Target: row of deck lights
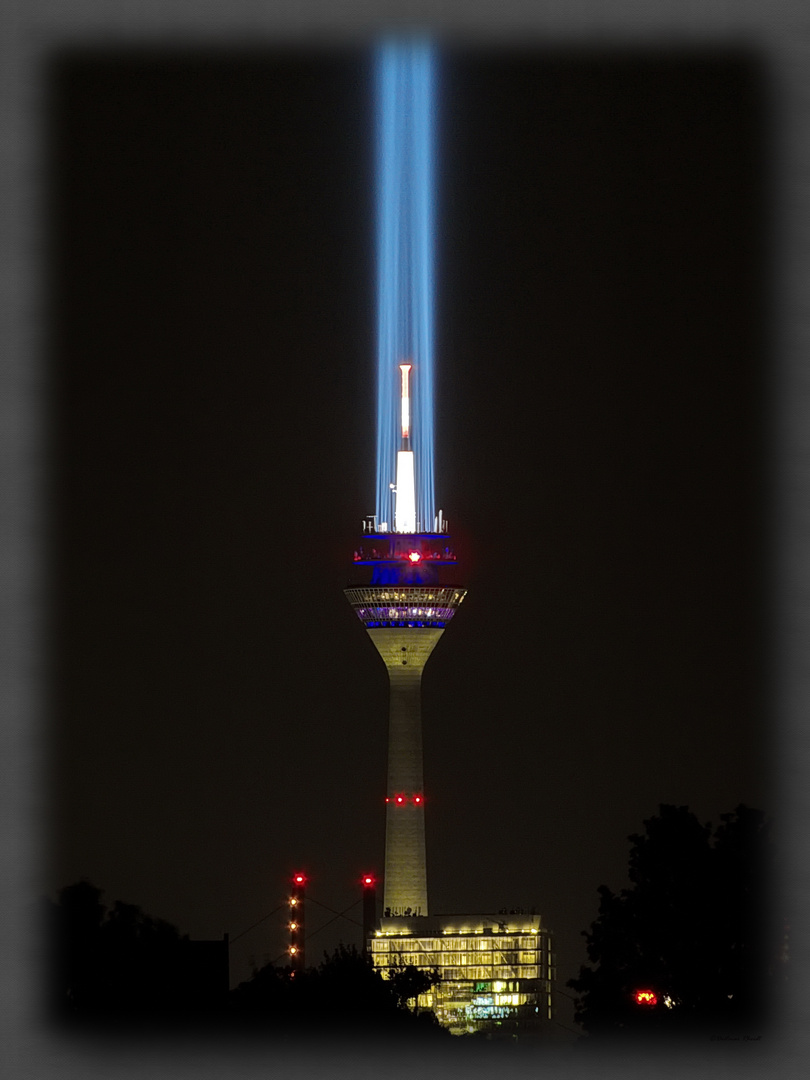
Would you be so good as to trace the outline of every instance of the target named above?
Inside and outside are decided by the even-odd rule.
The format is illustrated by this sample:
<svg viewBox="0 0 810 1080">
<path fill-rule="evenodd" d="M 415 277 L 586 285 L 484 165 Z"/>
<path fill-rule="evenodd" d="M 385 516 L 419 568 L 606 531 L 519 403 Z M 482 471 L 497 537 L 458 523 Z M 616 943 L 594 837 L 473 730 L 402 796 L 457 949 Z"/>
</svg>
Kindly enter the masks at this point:
<svg viewBox="0 0 810 1080">
<path fill-rule="evenodd" d="M 489 928 L 493 934 L 536 934 L 540 932 L 537 927 L 532 926 L 528 928 Z M 458 934 L 462 935 L 483 934 L 484 930 L 480 928 L 473 930 L 469 928 L 456 929 L 448 928 L 443 928 L 440 932 L 444 935 Z M 404 935 L 395 930 L 377 930 L 375 936 L 392 936 L 397 937 L 410 935 Z"/>
</svg>

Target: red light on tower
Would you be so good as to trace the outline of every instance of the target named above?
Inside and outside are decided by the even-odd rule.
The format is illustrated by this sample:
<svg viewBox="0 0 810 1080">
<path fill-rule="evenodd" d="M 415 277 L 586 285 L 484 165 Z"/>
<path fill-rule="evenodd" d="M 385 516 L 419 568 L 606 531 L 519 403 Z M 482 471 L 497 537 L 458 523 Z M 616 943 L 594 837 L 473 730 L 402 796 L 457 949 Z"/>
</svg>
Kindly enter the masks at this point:
<svg viewBox="0 0 810 1080">
<path fill-rule="evenodd" d="M 634 1002 L 638 1005 L 647 1006 L 655 1006 L 658 1002 L 658 997 L 654 990 L 644 989 L 635 991 L 633 997 Z"/>
<path fill-rule="evenodd" d="M 414 804 L 420 805 L 423 801 L 423 799 L 422 795 L 414 795 L 413 800 Z"/>
<path fill-rule="evenodd" d="M 299 873 L 294 875 L 293 882 L 297 885 L 301 885 L 305 884 L 306 880 L 305 876 Z"/>
<path fill-rule="evenodd" d="M 377 881 L 375 875 L 367 873 L 361 876 L 363 916 L 363 953 L 366 958 L 370 957 L 370 944 L 377 926 L 377 898 L 376 887 Z"/>
<path fill-rule="evenodd" d="M 398 805 L 403 805 L 405 802 L 405 795 L 399 794 L 395 796 L 395 803 Z"/>
</svg>

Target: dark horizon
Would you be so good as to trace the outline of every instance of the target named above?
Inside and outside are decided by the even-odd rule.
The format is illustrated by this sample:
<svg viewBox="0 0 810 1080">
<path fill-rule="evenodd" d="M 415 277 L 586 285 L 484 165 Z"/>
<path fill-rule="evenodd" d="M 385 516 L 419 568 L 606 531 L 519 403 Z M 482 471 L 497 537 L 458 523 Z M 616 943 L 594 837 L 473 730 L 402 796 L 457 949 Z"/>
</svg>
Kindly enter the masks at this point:
<svg viewBox="0 0 810 1080">
<path fill-rule="evenodd" d="M 360 873 L 383 870 L 387 675 L 343 595 L 361 519 L 374 509 L 374 242 L 370 53 L 357 49 L 252 54 L 64 53 L 50 79 L 52 245 L 49 253 L 53 590 L 51 699 L 54 764 L 51 889 L 87 876 L 112 899 L 131 901 L 198 938 L 235 937 L 281 902 L 289 875 L 305 869 L 321 902 L 340 911 L 360 895 Z M 713 823 L 742 802 L 776 815 L 771 767 L 771 497 L 768 98 L 763 69 L 753 53 L 447 50 L 440 52 L 436 490 L 460 549 L 468 596 L 426 671 L 423 686 L 429 899 L 432 912 L 536 907 L 555 934 L 559 989 L 585 959 L 581 933 L 596 915 L 598 886 L 623 887 L 629 836 L 665 802 L 686 806 Z M 250 957 L 276 959 L 281 928 L 269 920 L 234 951 L 234 982 L 249 974 Z M 557 1017 L 570 1026 L 564 997 Z"/>
</svg>

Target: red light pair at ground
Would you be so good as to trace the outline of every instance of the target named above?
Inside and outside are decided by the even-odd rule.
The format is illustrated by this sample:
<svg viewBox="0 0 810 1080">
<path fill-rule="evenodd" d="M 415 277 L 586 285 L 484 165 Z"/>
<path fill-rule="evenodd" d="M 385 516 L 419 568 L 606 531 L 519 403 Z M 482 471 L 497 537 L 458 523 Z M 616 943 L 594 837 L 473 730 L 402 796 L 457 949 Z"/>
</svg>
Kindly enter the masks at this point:
<svg viewBox="0 0 810 1080">
<path fill-rule="evenodd" d="M 635 1004 L 646 1006 L 655 1006 L 658 1001 L 658 995 L 652 990 L 636 990 L 633 996 Z"/>
</svg>

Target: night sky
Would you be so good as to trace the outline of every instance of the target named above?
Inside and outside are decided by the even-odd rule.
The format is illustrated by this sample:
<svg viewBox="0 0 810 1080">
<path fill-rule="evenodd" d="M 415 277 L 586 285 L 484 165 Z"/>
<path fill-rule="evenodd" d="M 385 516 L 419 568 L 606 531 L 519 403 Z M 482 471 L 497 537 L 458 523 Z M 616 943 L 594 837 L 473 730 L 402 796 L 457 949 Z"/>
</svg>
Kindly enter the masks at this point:
<svg viewBox="0 0 810 1080">
<path fill-rule="evenodd" d="M 356 48 L 324 51 L 63 53 L 49 79 L 51 559 L 52 891 L 81 877 L 198 937 L 237 936 L 283 902 L 288 874 L 302 868 L 310 877 L 309 931 L 354 902 L 361 872 L 383 870 L 387 673 L 343 595 L 362 516 L 374 512 L 375 325 L 372 53 Z M 743 802 L 775 813 L 769 761 L 773 707 L 768 668 L 769 381 L 767 95 L 755 56 L 726 52 L 471 51 L 440 52 L 437 241 L 437 498 L 463 557 L 460 581 L 470 593 L 426 669 L 423 686 L 429 896 L 433 913 L 535 907 L 555 933 L 560 990 L 586 958 L 581 933 L 596 915 L 598 885 L 624 886 L 629 837 L 663 802 L 687 805 L 707 822 Z M 284 952 L 283 910 L 233 944 L 232 982 Z M 360 926 L 337 921 L 309 942 L 310 963 L 340 940 L 360 944 Z M 558 1019 L 571 1026 L 571 1000 L 558 997 Z"/>
</svg>

